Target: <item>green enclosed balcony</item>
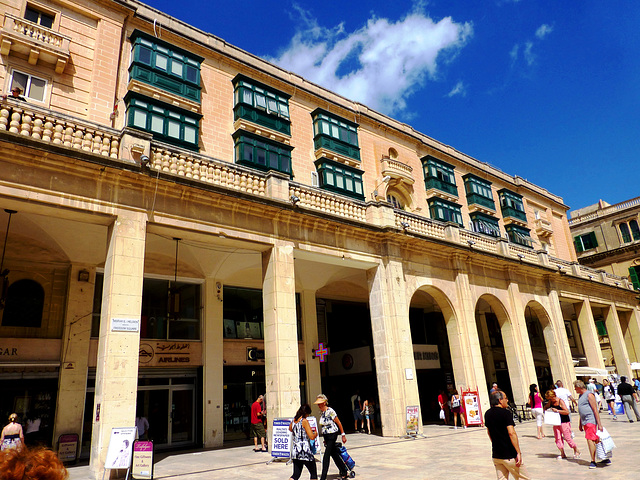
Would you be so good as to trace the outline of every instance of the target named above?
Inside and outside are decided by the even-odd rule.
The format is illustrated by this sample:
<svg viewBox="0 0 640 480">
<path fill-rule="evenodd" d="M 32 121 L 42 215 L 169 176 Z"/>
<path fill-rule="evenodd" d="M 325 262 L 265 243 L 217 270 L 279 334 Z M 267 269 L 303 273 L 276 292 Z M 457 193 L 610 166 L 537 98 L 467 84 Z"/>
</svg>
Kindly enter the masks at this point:
<svg viewBox="0 0 640 480">
<path fill-rule="evenodd" d="M 263 110 L 258 109 L 243 103 L 239 103 L 234 108 L 234 121 L 241 119 L 247 120 L 256 124 L 276 131 L 286 135 L 291 135 L 290 120 L 270 114 Z"/>
<path fill-rule="evenodd" d="M 495 202 L 491 199 L 485 197 L 476 193 L 467 193 L 467 202 L 469 206 L 474 205 L 479 205 L 483 207 L 495 210 Z"/>
<path fill-rule="evenodd" d="M 504 218 L 510 217 L 525 222 L 527 221 L 526 213 L 510 206 L 503 206 L 501 209 Z"/>
<path fill-rule="evenodd" d="M 425 187 L 427 191 L 431 189 L 435 189 L 453 195 L 457 197 L 458 193 L 457 186 L 453 184 L 446 182 L 434 177 L 430 177 L 425 179 Z"/>
</svg>

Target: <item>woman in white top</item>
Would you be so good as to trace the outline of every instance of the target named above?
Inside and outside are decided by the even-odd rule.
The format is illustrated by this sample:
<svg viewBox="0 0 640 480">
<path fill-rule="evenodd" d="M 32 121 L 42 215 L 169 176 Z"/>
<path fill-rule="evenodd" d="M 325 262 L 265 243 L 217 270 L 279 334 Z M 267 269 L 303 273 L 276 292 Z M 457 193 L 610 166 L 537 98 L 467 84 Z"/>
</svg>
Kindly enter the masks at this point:
<svg viewBox="0 0 640 480">
<path fill-rule="evenodd" d="M 321 393 L 313 404 L 317 404 L 321 412 L 320 423 L 324 440 L 325 450 L 323 457 L 323 466 L 320 480 L 326 480 L 331 457 L 334 461 L 340 472 L 340 476 L 343 480 L 347 478 L 347 471 L 336 444 L 338 437 L 338 430 L 341 434 L 342 443 L 346 443 L 347 439 L 342 425 L 335 411 L 328 406 L 328 398 Z"/>
</svg>

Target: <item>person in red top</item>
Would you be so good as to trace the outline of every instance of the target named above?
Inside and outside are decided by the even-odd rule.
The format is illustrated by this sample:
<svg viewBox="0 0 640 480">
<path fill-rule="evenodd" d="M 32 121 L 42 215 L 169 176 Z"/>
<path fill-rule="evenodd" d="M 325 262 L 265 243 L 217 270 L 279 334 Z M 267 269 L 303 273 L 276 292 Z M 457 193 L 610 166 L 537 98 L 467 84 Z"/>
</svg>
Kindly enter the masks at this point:
<svg viewBox="0 0 640 480">
<path fill-rule="evenodd" d="M 264 398 L 261 394 L 256 401 L 252 404 L 251 411 L 251 425 L 250 434 L 254 439 L 254 452 L 266 452 L 265 442 L 266 432 L 262 420 L 262 403 Z M 258 438 L 260 438 L 261 444 L 261 449 L 258 448 Z"/>
<path fill-rule="evenodd" d="M 440 418 L 444 420 L 444 424 L 447 425 L 449 421 L 449 408 L 448 403 L 449 399 L 447 395 L 444 390 L 440 390 L 440 394 L 438 396 L 438 402 L 441 409 L 442 415 L 441 413 Z"/>
</svg>

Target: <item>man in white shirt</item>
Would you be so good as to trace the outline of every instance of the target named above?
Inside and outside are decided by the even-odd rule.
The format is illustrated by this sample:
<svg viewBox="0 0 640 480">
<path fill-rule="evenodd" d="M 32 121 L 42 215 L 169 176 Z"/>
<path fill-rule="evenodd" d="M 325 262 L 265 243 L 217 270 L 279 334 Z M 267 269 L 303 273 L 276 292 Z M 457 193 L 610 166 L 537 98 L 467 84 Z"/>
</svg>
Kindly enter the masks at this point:
<svg viewBox="0 0 640 480">
<path fill-rule="evenodd" d="M 556 385 L 555 392 L 557 397 L 564 401 L 565 404 L 573 410 L 573 406 L 577 406 L 577 401 L 572 397 L 571 393 L 568 389 L 564 388 L 561 380 L 557 380 Z"/>
</svg>

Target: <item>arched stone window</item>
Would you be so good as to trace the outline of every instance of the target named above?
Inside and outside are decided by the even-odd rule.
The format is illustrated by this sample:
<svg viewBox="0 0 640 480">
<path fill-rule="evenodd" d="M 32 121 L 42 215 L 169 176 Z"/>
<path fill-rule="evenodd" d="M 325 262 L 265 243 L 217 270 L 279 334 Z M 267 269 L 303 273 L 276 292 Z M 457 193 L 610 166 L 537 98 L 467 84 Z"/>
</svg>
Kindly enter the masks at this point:
<svg viewBox="0 0 640 480">
<path fill-rule="evenodd" d="M 3 313 L 2 326 L 19 327 L 30 327 L 41 328 L 44 300 L 44 289 L 38 282 L 28 279 L 23 279 L 10 284 L 8 289 L 6 305 Z"/>
<path fill-rule="evenodd" d="M 389 158 L 396 160 L 398 159 L 398 152 L 393 148 L 389 148 L 388 154 Z"/>
</svg>

